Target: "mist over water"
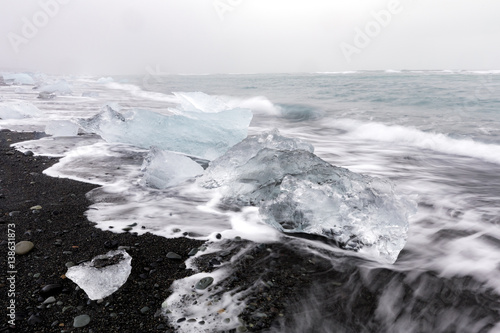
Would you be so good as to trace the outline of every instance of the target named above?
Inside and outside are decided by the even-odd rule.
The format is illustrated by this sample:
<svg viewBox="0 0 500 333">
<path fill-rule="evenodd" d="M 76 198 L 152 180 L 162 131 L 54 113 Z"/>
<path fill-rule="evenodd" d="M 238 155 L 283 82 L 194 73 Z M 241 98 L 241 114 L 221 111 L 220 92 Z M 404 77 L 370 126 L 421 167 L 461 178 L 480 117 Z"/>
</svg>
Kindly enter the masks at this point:
<svg viewBox="0 0 500 333">
<path fill-rule="evenodd" d="M 250 108 L 254 115 L 248 134 L 255 134 L 277 127 L 283 135 L 302 139 L 314 145 L 316 154 L 327 162 L 359 173 L 391 180 L 399 193 L 412 197 L 418 204 L 418 212 L 412 216 L 406 245 L 393 266 L 362 258 L 363 254 L 330 249 L 324 244 L 310 240 L 282 239 L 275 230 L 263 223 L 255 209 L 238 212 L 219 210 L 211 193 L 201 190 L 191 182 L 163 190 L 148 189 L 139 183 L 141 176 L 140 167 L 148 150 L 125 144 L 104 142 L 97 136 L 88 134 L 75 138 L 49 138 L 16 145 L 21 149 L 64 157 L 46 174 L 90 182 L 104 186 L 88 194 L 94 202 L 87 213 L 90 220 L 106 231 L 111 224 L 117 230 L 137 221 L 145 228 L 134 230 L 140 233 L 151 232 L 167 237 L 180 236 L 179 231 L 191 233 L 195 238 L 216 240 L 214 235 L 220 232 L 226 238 L 238 236 L 257 242 L 271 243 L 279 240 L 288 248 L 305 256 L 316 255 L 329 263 L 317 277 L 317 284 L 305 294 L 301 303 L 291 305 L 289 310 L 296 313 L 294 321 L 277 323 L 270 332 L 498 332 L 500 327 L 500 176 L 500 76 L 497 72 L 373 72 L 252 75 L 163 76 L 145 85 L 142 77 L 114 77 L 112 82 L 100 82 L 94 77 L 66 77 L 74 93 L 49 100 L 36 99 L 38 92 L 27 86 L 0 86 L 2 101 L 16 99 L 33 103 L 45 114 L 42 118 L 0 119 L 0 128 L 43 131 L 50 121 L 92 117 L 107 103 L 116 102 L 126 111 L 137 107 L 169 115 L 168 109 L 181 101 L 171 92 L 198 91 L 218 97 L 231 107 Z M 96 97 L 82 97 L 83 92 L 94 92 Z"/>
</svg>

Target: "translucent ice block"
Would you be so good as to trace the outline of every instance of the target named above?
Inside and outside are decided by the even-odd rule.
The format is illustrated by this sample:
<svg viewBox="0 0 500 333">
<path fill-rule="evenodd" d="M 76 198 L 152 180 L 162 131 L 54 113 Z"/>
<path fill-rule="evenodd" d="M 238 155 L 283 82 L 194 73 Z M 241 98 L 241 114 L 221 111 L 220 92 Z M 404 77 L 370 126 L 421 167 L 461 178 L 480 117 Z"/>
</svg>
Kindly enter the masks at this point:
<svg viewBox="0 0 500 333">
<path fill-rule="evenodd" d="M 141 169 L 144 173 L 143 177 L 141 181 L 144 185 L 159 189 L 163 189 L 168 187 L 175 186 L 191 178 L 193 178 L 203 173 L 203 168 L 197 163 L 188 157 L 171 152 L 163 151 L 156 147 L 152 147 L 148 155 L 145 159 Z"/>
<path fill-rule="evenodd" d="M 148 110 L 142 110 L 138 109 L 121 113 L 113 106 L 107 105 L 99 114 L 89 119 L 80 119 L 79 124 L 86 131 L 98 134 L 108 142 L 117 142 L 126 143 L 145 148 L 155 146 L 163 150 L 173 151 L 210 160 L 222 155 L 232 146 L 244 139 L 247 134 L 247 129 L 252 118 L 251 110 L 244 109 L 229 109 L 214 113 L 198 112 L 194 111 L 186 112 L 179 110 L 177 114 L 165 115 Z"/>
<path fill-rule="evenodd" d="M 234 205 L 251 205 L 260 207 L 261 216 L 267 223 L 284 232 L 313 234 L 333 239 L 343 248 L 356 251 L 364 249 L 379 257 L 381 261 L 393 263 L 406 242 L 408 227 L 408 217 L 415 209 L 414 203 L 395 193 L 393 186 L 388 180 L 379 179 L 354 173 L 344 168 L 333 166 L 312 153 L 307 144 L 296 140 L 282 137 L 276 131 L 258 136 L 250 137 L 232 148 L 223 156 L 213 161 L 198 182 L 206 188 L 220 188 L 225 204 Z"/>
<path fill-rule="evenodd" d="M 82 289 L 83 289 L 91 300 L 95 300 L 102 299 L 110 295 L 120 288 L 127 280 L 131 272 L 132 267 L 131 264 L 132 258 L 125 250 L 119 250 L 115 251 L 111 251 L 104 255 L 97 256 L 89 262 L 83 263 L 77 266 L 70 267 L 65 275 Z"/>
</svg>

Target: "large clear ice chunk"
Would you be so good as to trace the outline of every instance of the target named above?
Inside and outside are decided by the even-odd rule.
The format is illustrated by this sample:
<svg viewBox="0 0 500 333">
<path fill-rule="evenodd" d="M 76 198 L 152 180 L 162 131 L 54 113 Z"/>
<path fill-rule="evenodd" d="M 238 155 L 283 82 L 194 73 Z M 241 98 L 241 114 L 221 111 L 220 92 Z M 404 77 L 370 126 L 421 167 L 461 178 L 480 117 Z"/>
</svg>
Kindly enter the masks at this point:
<svg viewBox="0 0 500 333">
<path fill-rule="evenodd" d="M 236 145 L 227 153 L 211 163 L 200 180 L 204 187 L 209 188 L 215 188 L 223 186 L 227 186 L 226 193 L 233 192 L 232 197 L 237 196 L 238 190 L 234 183 L 241 181 L 241 166 L 246 165 L 248 161 L 258 154 L 261 150 L 266 148 L 276 150 L 290 151 L 293 150 L 302 150 L 314 153 L 314 147 L 310 144 L 298 139 L 288 138 L 280 135 L 279 130 L 275 130 L 258 135 L 248 137 Z M 255 176 L 260 181 L 253 182 L 242 182 L 246 188 L 253 188 L 260 186 L 260 182 L 263 178 L 257 174 Z M 249 192 L 247 189 L 242 192 Z"/>
<path fill-rule="evenodd" d="M 117 142 L 126 143 L 145 148 L 155 146 L 163 150 L 173 151 L 210 160 L 214 159 L 224 154 L 230 147 L 244 139 L 247 135 L 247 130 L 253 115 L 249 109 L 230 109 L 214 112 L 176 110 L 175 114 L 165 115 L 148 110 L 137 109 L 121 113 L 114 106 L 106 105 L 102 111 L 92 118 L 79 120 L 79 124 L 85 131 L 98 134 L 108 142 Z"/>
<path fill-rule="evenodd" d="M 20 101 L 10 101 L 8 102 L 0 102 L 0 119 L 21 119 L 26 118 L 41 117 L 44 113 L 34 105 L 28 102 Z"/>
<path fill-rule="evenodd" d="M 65 275 L 82 289 L 83 289 L 91 300 L 95 300 L 102 299 L 110 295 L 119 289 L 127 280 L 131 272 L 132 267 L 131 264 L 132 258 L 125 250 L 119 250 L 115 251 L 111 251 L 106 254 L 95 257 L 90 262 L 86 262 L 76 266 L 70 267 Z"/>
<path fill-rule="evenodd" d="M 141 170 L 144 174 L 141 183 L 152 188 L 161 189 L 178 185 L 187 180 L 193 178 L 202 174 L 204 170 L 201 166 L 190 158 L 186 156 L 166 151 L 162 151 L 157 147 L 152 147 L 149 152 L 142 165 Z"/>
<path fill-rule="evenodd" d="M 406 243 L 408 227 L 408 216 L 415 211 L 415 204 L 410 200 L 396 194 L 393 186 L 389 181 L 358 174 L 345 169 L 331 165 L 317 156 L 300 141 L 282 137 L 276 131 L 256 136 L 251 136 L 233 147 L 222 157 L 212 162 L 204 175 L 199 179 L 199 183 L 206 188 L 220 188 L 225 205 L 257 205 L 264 221 L 285 233 L 302 233 L 323 236 L 334 240 L 343 248 L 357 251 L 362 249 L 384 262 L 393 263 Z"/>
</svg>

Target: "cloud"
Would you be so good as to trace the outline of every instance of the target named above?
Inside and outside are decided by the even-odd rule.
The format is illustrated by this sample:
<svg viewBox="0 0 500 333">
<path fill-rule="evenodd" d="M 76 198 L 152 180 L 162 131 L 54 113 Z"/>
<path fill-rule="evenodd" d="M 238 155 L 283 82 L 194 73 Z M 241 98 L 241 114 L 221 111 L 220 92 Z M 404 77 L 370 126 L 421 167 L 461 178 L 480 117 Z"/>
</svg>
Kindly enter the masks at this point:
<svg viewBox="0 0 500 333">
<path fill-rule="evenodd" d="M 148 0 L 140 2 L 129 0 L 87 1 L 67 0 L 41 0 L 37 2 L 4 1 L 0 17 L 0 65 L 6 69 L 26 69 L 57 73 L 87 73 L 96 74 L 143 73 L 147 66 L 160 66 L 163 72 L 179 73 L 265 72 L 328 71 L 356 69 L 439 68 L 500 68 L 500 24 L 496 16 L 500 9 L 500 3 L 492 0 L 479 3 L 468 0 L 443 0 L 438 2 L 427 0 L 400 0 L 403 11 L 399 14 L 370 41 L 370 45 L 352 57 L 351 62 L 347 62 L 339 46 L 343 43 L 352 43 L 358 28 L 362 30 L 373 17 L 372 13 L 386 9 L 391 0 L 334 0 L 330 1 L 314 0 L 203 0 Z M 24 38 L 23 31 L 27 21 L 35 24 L 36 15 L 55 3 L 59 6 L 56 14 L 50 15 L 47 23 L 39 26 L 36 34 L 14 47 L 9 35 L 15 34 Z M 216 5 L 216 1 L 227 5 L 222 12 Z"/>
</svg>

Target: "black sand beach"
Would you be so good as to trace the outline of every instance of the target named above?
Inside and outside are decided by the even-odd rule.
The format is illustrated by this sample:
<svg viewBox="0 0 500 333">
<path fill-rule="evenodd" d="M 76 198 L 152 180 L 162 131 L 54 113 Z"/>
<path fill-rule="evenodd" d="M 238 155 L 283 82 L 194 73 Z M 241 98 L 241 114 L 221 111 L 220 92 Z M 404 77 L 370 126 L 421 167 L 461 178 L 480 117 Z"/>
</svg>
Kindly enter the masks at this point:
<svg viewBox="0 0 500 333">
<path fill-rule="evenodd" d="M 0 225 L 3 237 L 1 244 L 6 258 L 7 251 L 7 233 L 9 224 L 15 224 L 15 241 L 32 241 L 35 248 L 25 255 L 16 255 L 15 295 L 16 326 L 9 325 L 5 315 L 0 328 L 0 332 L 176 332 L 175 323 L 170 324 L 158 314 L 162 303 L 169 295 L 171 282 L 194 273 L 185 269 L 183 263 L 192 249 L 201 246 L 203 242 L 184 238 L 168 239 L 148 234 L 139 236 L 126 232 L 119 234 L 95 228 L 83 215 L 90 204 L 85 195 L 96 186 L 70 180 L 51 178 L 41 172 L 55 163 L 57 159 L 24 154 L 10 147 L 12 143 L 32 139 L 44 134 L 38 133 L 21 133 L 2 130 L 0 134 Z M 202 270 L 208 272 L 221 265 L 233 265 L 234 274 L 222 283 L 223 289 L 245 289 L 258 286 L 240 317 L 241 325 L 238 331 L 264 331 L 285 322 L 294 327 L 302 321 L 314 329 L 315 325 L 307 313 L 309 304 L 301 301 L 307 295 L 334 291 L 354 276 L 359 280 L 359 272 L 353 272 L 353 266 L 337 271 L 328 262 L 311 255 L 300 254 L 290 245 L 280 243 L 252 245 L 246 255 L 230 263 L 231 255 L 250 244 L 243 240 L 222 240 L 220 247 L 226 250 L 226 255 L 212 254 L 202 256 L 196 261 Z M 132 272 L 126 283 L 117 291 L 102 302 L 90 301 L 84 292 L 65 276 L 68 262 L 79 264 L 122 245 L 132 257 Z M 355 298 L 358 304 L 354 311 L 334 301 L 331 309 L 314 309 L 318 314 L 329 313 L 317 323 L 318 327 L 327 322 L 360 321 L 352 317 L 360 314 L 368 320 L 375 309 L 372 293 L 362 286 Z M 0 274 L 0 283 L 3 309 L 8 307 L 9 275 L 4 267 Z M 84 328 L 73 328 L 73 319 L 84 313 L 92 319 Z M 41 290 L 48 285 L 61 285 L 52 293 L 46 294 Z M 171 251 L 181 255 L 182 260 L 167 259 L 166 254 Z M 50 296 L 55 296 L 56 303 L 42 304 Z M 347 297 L 350 287 L 345 283 L 346 289 L 340 292 Z M 42 209 L 29 209 L 40 205 Z"/>
</svg>

